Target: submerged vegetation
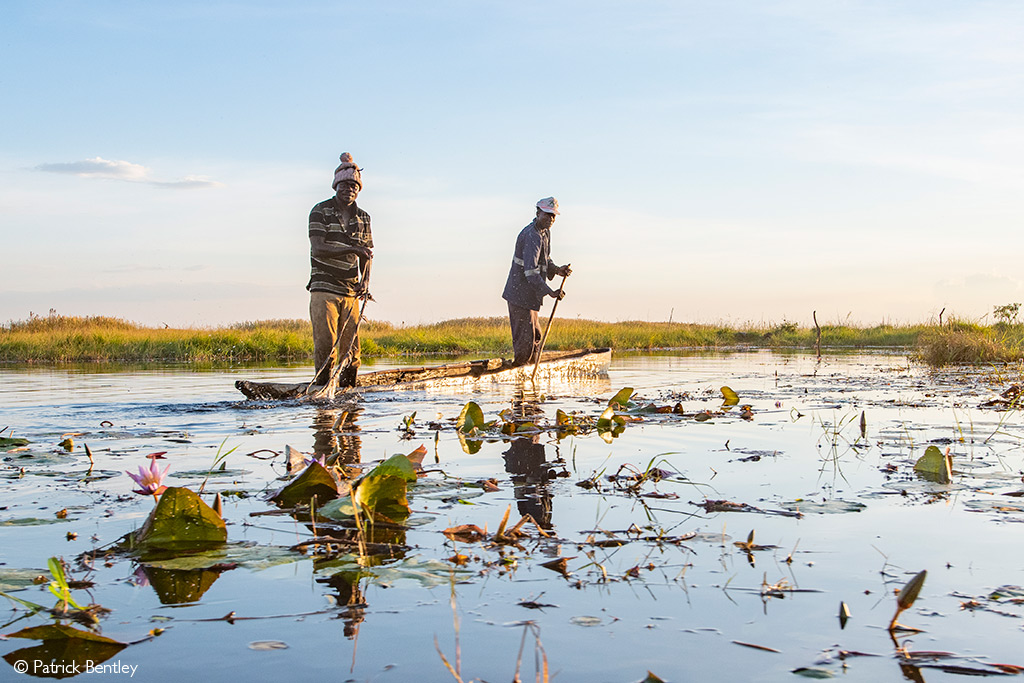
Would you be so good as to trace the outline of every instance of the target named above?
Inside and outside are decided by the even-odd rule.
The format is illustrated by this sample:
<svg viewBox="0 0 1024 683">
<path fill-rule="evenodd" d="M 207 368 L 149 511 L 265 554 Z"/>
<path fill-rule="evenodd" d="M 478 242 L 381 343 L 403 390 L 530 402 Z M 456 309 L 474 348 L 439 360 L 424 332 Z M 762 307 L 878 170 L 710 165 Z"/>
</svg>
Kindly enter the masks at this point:
<svg viewBox="0 0 1024 683">
<path fill-rule="evenodd" d="M 607 346 L 619 350 L 760 348 L 795 349 L 836 348 L 888 348 L 911 349 L 919 360 L 936 367 L 950 364 L 1006 362 L 1024 359 L 1024 324 L 1016 321 L 1016 310 L 1010 305 L 995 308 L 998 322 L 989 326 L 955 319 L 942 324 L 880 324 L 869 328 L 835 324 L 803 328 L 791 322 L 736 325 L 638 321 L 609 322 L 558 318 L 553 323 L 545 348 L 556 350 Z M 50 314 L 0 325 L 0 362 L 15 363 L 122 362 L 272 362 L 307 361 L 313 356 L 311 325 L 307 320 L 283 319 L 245 322 L 217 328 L 153 328 L 116 318 L 65 316 L 51 310 Z M 454 319 L 425 325 L 397 326 L 387 322 L 367 320 L 360 326 L 362 355 L 379 357 L 418 354 L 509 354 L 512 345 L 507 321 L 503 316 Z"/>
</svg>

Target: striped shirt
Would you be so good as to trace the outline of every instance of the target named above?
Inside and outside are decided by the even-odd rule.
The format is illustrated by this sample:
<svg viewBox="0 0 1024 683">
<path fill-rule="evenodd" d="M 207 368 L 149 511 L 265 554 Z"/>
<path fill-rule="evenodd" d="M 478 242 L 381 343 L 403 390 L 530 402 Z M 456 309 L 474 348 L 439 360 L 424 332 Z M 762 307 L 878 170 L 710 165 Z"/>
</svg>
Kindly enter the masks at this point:
<svg viewBox="0 0 1024 683">
<path fill-rule="evenodd" d="M 321 235 L 328 244 L 332 243 L 350 246 L 373 247 L 369 214 L 355 206 L 354 216 L 346 222 L 341 218 L 341 208 L 334 196 L 314 206 L 310 213 L 308 233 L 310 238 Z M 310 291 L 321 291 L 346 296 L 355 295 L 360 278 L 359 257 L 353 253 L 332 257 L 318 257 L 311 254 L 311 277 L 306 289 Z"/>
</svg>

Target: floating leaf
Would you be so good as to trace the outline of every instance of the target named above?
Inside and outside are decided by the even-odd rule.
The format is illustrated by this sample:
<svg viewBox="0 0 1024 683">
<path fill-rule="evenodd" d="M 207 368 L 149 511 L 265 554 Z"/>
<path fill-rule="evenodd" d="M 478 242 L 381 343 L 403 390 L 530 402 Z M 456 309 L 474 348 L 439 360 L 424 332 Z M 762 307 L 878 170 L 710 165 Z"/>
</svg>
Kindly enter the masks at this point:
<svg viewBox="0 0 1024 683">
<path fill-rule="evenodd" d="M 847 501 L 840 499 L 831 499 L 823 501 L 801 500 L 780 503 L 780 507 L 787 510 L 798 511 L 807 514 L 815 513 L 818 514 L 837 514 L 863 511 L 867 509 L 867 505 L 857 501 Z"/>
<path fill-rule="evenodd" d="M 841 602 L 839 608 L 839 618 L 841 629 L 844 629 L 847 622 L 851 616 L 850 611 L 848 607 L 845 602 Z"/>
<path fill-rule="evenodd" d="M 396 476 L 408 482 L 413 483 L 417 481 L 417 475 L 415 469 L 409 456 L 403 455 L 395 455 L 378 465 L 363 478 L 375 476 Z M 427 450 L 421 446 L 423 453 L 424 456 Z M 422 454 L 419 459 L 422 461 Z"/>
<path fill-rule="evenodd" d="M 421 444 L 418 448 L 404 456 L 410 463 L 416 471 L 422 470 L 422 464 L 427 452 L 427 450 L 425 446 Z"/>
<path fill-rule="evenodd" d="M 625 426 L 625 419 L 615 414 L 614 406 L 610 406 L 605 409 L 599 417 L 596 424 L 598 429 L 611 429 L 617 426 Z"/>
<path fill-rule="evenodd" d="M 223 546 L 196 553 L 172 557 L 146 560 L 144 564 L 147 567 L 175 570 L 196 570 L 228 565 L 237 566 L 257 571 L 306 559 L 307 556 L 283 546 L 261 545 L 250 543 L 228 543 Z"/>
<path fill-rule="evenodd" d="M 661 678 L 649 671 L 648 671 L 646 676 L 641 683 L 665 683 L 665 681 Z"/>
<path fill-rule="evenodd" d="M 0 527 L 11 526 L 37 526 L 68 522 L 69 520 L 65 519 L 51 518 L 53 519 L 43 518 L 15 518 L 17 519 L 0 520 Z"/>
<path fill-rule="evenodd" d="M 371 473 L 360 480 L 353 490 L 356 502 L 359 506 L 361 512 L 365 512 L 374 520 L 395 523 L 399 523 L 405 520 L 410 514 L 409 506 L 406 494 L 407 488 L 407 480 L 400 476 L 388 474 L 375 474 Z"/>
<path fill-rule="evenodd" d="M 542 567 L 559 573 L 568 578 L 568 572 L 567 563 L 569 559 L 575 559 L 572 557 L 560 557 L 560 558 L 539 564 Z"/>
<path fill-rule="evenodd" d="M 20 569 L 0 567 L 0 590 L 5 592 L 14 591 L 29 587 L 36 584 L 36 579 L 43 574 L 43 570 L 33 569 Z"/>
<path fill-rule="evenodd" d="M 626 387 L 617 392 L 609 401 L 608 406 L 613 407 L 617 405 L 623 408 L 627 407 L 634 392 L 634 388 Z"/>
<path fill-rule="evenodd" d="M 318 505 L 322 504 L 347 493 L 347 488 L 343 491 L 339 490 L 339 483 L 331 473 L 322 465 L 318 462 L 314 461 L 299 475 L 268 498 L 282 507 L 294 507 L 301 504 L 306 505 L 315 498 Z"/>
<path fill-rule="evenodd" d="M 952 481 L 951 456 L 942 452 L 938 447 L 931 445 L 926 450 L 924 454 L 915 463 L 913 470 L 925 478 L 945 485 Z"/>
<path fill-rule="evenodd" d="M 486 537 L 486 533 L 478 526 L 474 524 L 463 524 L 445 529 L 442 533 L 447 537 L 453 540 L 464 543 L 473 543 L 482 540 Z"/>
<path fill-rule="evenodd" d="M 415 581 L 425 588 L 431 588 L 450 584 L 453 578 L 466 576 L 471 571 L 457 568 L 442 560 L 426 559 L 416 555 L 386 564 L 367 566 L 357 556 L 349 555 L 317 565 L 316 574 L 325 578 L 340 575 L 351 575 L 355 578 L 367 576 L 372 583 L 388 585 L 405 580 Z"/>
<path fill-rule="evenodd" d="M 722 386 L 720 390 L 723 396 L 723 405 L 730 406 L 737 405 L 739 402 L 739 395 L 728 386 Z"/>
<path fill-rule="evenodd" d="M 77 667 L 79 671 L 84 671 L 89 661 L 93 666 L 111 658 L 128 645 L 88 631 L 61 624 L 52 624 L 26 628 L 6 636 L 10 638 L 22 638 L 42 641 L 41 645 L 17 650 L 4 655 L 3 659 L 13 666 L 18 662 L 59 662 L 69 669 Z"/>
<path fill-rule="evenodd" d="M 463 408 L 456 422 L 457 431 L 466 434 L 474 433 L 479 430 L 487 429 L 492 424 L 485 421 L 483 412 L 479 405 L 473 401 L 469 401 Z"/>
<path fill-rule="evenodd" d="M 141 528 L 132 535 L 133 545 L 144 550 L 159 549 L 176 551 L 181 550 L 197 549 L 223 543 L 227 537 L 225 522 L 194 492 L 186 488 L 172 487 L 165 491 Z"/>
<path fill-rule="evenodd" d="M 830 670 L 818 667 L 799 667 L 791 672 L 795 674 L 804 677 L 814 679 L 827 679 L 835 677 L 835 674 Z"/>
<path fill-rule="evenodd" d="M 289 475 L 300 470 L 305 466 L 305 457 L 302 452 L 289 445 L 285 445 L 286 465 L 286 470 Z"/>
<path fill-rule="evenodd" d="M 273 650 L 288 649 L 289 647 L 284 641 L 267 640 L 265 641 L 254 641 L 248 644 L 249 649 L 257 651 L 268 651 Z"/>
<path fill-rule="evenodd" d="M 173 478 L 194 479 L 219 478 L 227 478 L 236 479 L 251 473 L 251 470 L 243 469 L 228 469 L 224 467 L 212 470 L 208 469 L 177 471 L 168 475 Z"/>
<path fill-rule="evenodd" d="M 577 626 L 588 627 L 595 627 L 602 624 L 601 618 L 592 616 L 577 616 L 570 618 L 569 622 Z"/>
<path fill-rule="evenodd" d="M 6 450 L 12 448 L 25 446 L 29 444 L 29 440 L 21 438 L 4 437 L 0 437 L 0 449 Z"/>
</svg>

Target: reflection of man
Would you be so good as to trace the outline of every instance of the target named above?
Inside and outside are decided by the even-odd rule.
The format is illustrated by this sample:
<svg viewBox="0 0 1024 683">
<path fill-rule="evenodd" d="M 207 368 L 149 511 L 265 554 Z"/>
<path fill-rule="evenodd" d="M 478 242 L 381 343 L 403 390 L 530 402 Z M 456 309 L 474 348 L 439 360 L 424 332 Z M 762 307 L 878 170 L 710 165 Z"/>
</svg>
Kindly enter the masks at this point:
<svg viewBox="0 0 1024 683">
<path fill-rule="evenodd" d="M 311 259 L 311 277 L 307 288 L 310 292 L 310 314 L 313 331 L 315 366 L 317 370 L 313 385 L 323 385 L 328 382 L 334 364 L 343 364 L 339 386 L 354 386 L 357 369 L 360 364 L 360 349 L 358 335 L 359 299 L 368 295 L 366 281 L 373 246 L 369 215 L 355 204 L 355 200 L 362 187 L 360 171 L 348 152 L 342 154 L 333 181 L 335 196 L 315 205 L 310 213 L 308 230 Z"/>
<path fill-rule="evenodd" d="M 557 475 L 546 461 L 545 448 L 539 441 L 539 436 L 517 438 L 512 441 L 508 450 L 503 453 L 506 471 L 511 474 L 519 513 L 524 516 L 529 514 L 540 528 L 549 529 L 551 525 L 552 499 L 546 483 Z"/>
<path fill-rule="evenodd" d="M 538 201 L 535 219 L 518 234 L 512 262 L 503 294 L 508 305 L 514 352 L 514 364 L 518 366 L 535 362 L 540 356 L 541 328 L 537 317 L 545 296 L 551 296 L 561 300 L 564 296 L 562 289 L 554 290 L 546 282 L 557 275 L 567 276 L 572 272 L 569 266 L 555 266 L 550 259 L 550 228 L 559 212 L 556 198 L 550 197 Z"/>
<path fill-rule="evenodd" d="M 353 407 L 347 410 L 339 411 L 335 409 L 318 409 L 313 417 L 312 428 L 314 432 L 313 451 L 313 458 L 323 457 L 327 464 L 340 467 L 347 471 L 360 463 L 361 440 L 359 435 L 360 429 L 357 422 L 361 408 Z M 357 468 L 348 473 L 357 478 L 361 472 Z"/>
</svg>

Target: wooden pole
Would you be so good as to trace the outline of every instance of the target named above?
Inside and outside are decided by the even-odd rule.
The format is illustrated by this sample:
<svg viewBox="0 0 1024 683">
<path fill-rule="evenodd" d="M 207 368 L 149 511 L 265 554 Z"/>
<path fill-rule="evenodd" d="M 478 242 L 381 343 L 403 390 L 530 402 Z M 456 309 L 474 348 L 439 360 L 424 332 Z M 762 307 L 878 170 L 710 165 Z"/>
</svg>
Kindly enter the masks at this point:
<svg viewBox="0 0 1024 683">
<path fill-rule="evenodd" d="M 821 359 L 821 351 L 820 349 L 822 332 L 820 327 L 816 318 L 816 311 L 812 311 L 812 316 L 814 321 L 816 332 L 816 353 L 819 360 Z"/>
<path fill-rule="evenodd" d="M 539 365 L 547 337 L 560 299 L 556 298 L 550 315 L 542 337 L 537 359 L 531 376 L 531 382 L 534 381 Z M 559 291 L 564 291 L 563 288 L 567 275 L 563 275 L 563 277 L 559 287 Z"/>
<path fill-rule="evenodd" d="M 365 289 L 365 295 L 357 315 L 356 326 L 356 331 L 344 356 L 341 355 L 340 343 L 344 332 L 350 320 L 346 319 L 338 333 L 338 338 L 334 353 L 335 363 L 328 383 L 314 394 L 313 398 L 317 399 L 326 397 L 333 398 L 336 386 L 345 362 L 351 354 L 354 344 L 358 343 L 358 331 L 367 303 L 370 298 L 368 287 L 369 276 L 372 263 L 372 258 L 367 263 L 364 279 Z M 309 394 L 309 385 L 305 394 Z"/>
</svg>

